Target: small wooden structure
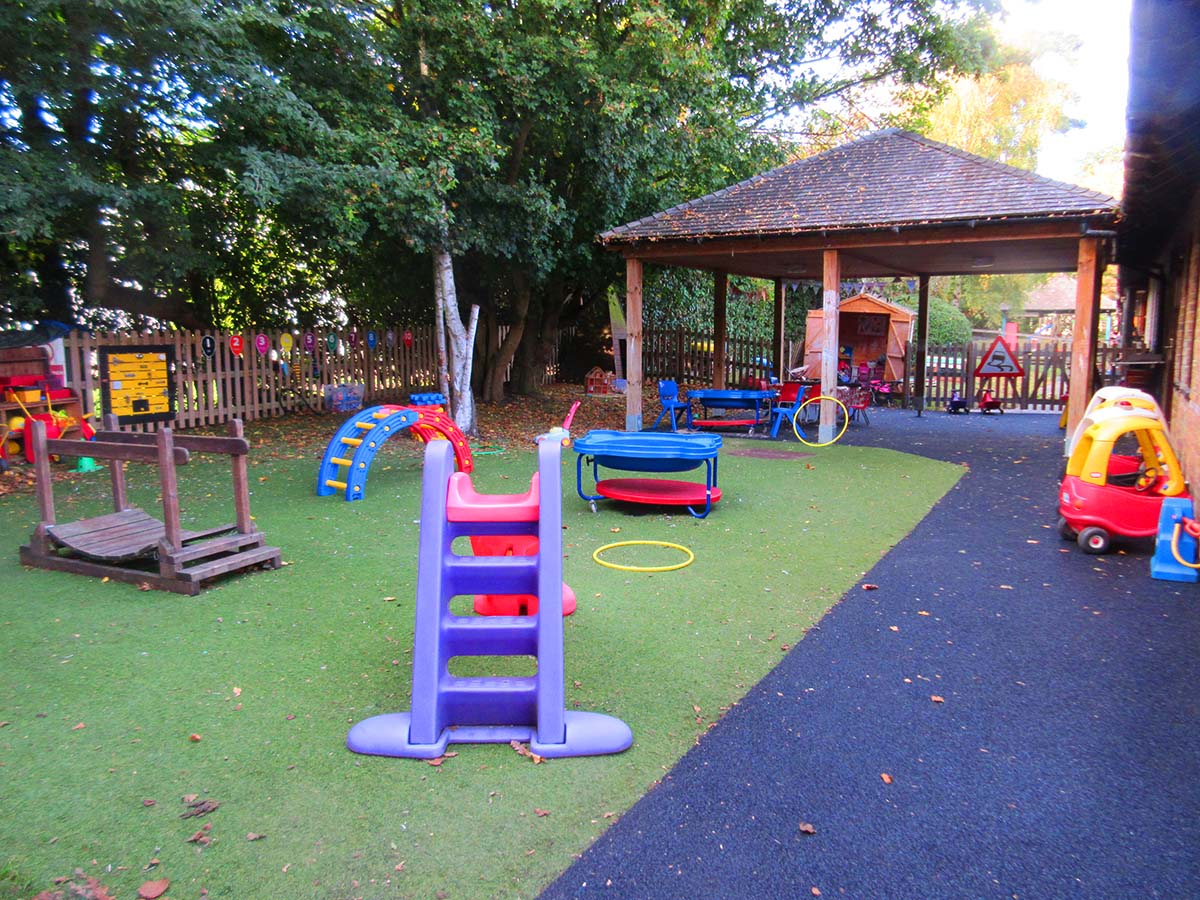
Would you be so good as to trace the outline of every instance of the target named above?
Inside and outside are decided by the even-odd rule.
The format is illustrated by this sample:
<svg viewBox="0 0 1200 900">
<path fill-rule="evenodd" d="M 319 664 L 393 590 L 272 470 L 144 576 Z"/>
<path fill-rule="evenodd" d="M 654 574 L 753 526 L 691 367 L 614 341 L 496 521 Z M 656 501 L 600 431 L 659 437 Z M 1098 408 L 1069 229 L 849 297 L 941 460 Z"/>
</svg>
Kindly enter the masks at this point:
<svg viewBox="0 0 1200 900">
<path fill-rule="evenodd" d="M 228 437 L 176 436 L 166 426 L 156 434 L 121 432 L 111 414 L 93 441 L 47 439 L 44 422 L 32 425 L 40 521 L 28 544 L 19 549 L 22 564 L 112 579 L 190 595 L 198 594 L 204 581 L 226 574 L 260 567 L 277 569 L 281 564 L 280 549 L 266 545 L 250 514 L 247 462 L 249 444 L 242 435 L 241 420 L 230 420 Z M 222 454 L 231 457 L 236 522 L 199 531 L 181 529 L 176 467 L 187 463 L 191 452 Z M 107 459 L 110 465 L 114 513 L 59 525 L 56 519 L 49 459 L 53 455 Z M 162 498 L 162 521 L 127 503 L 124 464 L 132 460 L 158 465 Z"/>
<path fill-rule="evenodd" d="M 882 361 L 882 370 L 877 377 L 885 381 L 902 381 L 905 376 L 905 349 L 912 336 L 915 312 L 868 293 L 861 293 L 841 301 L 838 307 L 838 362 L 848 362 L 857 375 L 857 366 L 863 363 L 873 367 Z M 823 310 L 819 308 L 808 311 L 805 342 L 805 363 L 811 372 L 820 372 L 825 333 Z"/>
</svg>

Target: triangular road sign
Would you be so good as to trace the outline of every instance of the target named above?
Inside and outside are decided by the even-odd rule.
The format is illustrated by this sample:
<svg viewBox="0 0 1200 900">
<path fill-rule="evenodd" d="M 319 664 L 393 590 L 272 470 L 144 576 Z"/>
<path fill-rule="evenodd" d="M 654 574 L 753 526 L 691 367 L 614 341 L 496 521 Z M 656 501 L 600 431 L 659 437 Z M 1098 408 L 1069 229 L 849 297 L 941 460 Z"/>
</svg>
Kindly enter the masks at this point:
<svg viewBox="0 0 1200 900">
<path fill-rule="evenodd" d="M 1013 350 L 1003 338 L 998 335 L 983 355 L 975 371 L 975 377 L 1000 376 L 998 377 L 1022 377 L 1024 372 Z"/>
</svg>

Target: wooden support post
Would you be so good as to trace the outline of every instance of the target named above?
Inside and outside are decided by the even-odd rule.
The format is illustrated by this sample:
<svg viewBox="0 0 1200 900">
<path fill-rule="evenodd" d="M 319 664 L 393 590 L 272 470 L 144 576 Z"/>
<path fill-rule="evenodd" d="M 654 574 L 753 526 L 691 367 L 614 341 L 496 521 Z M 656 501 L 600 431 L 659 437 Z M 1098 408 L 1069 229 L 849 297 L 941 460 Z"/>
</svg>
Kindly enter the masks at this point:
<svg viewBox="0 0 1200 900">
<path fill-rule="evenodd" d="M 787 381 L 787 360 L 784 353 L 784 331 L 785 309 L 784 283 L 782 279 L 774 279 L 774 316 L 772 342 L 772 365 L 777 378 L 780 382 Z"/>
<path fill-rule="evenodd" d="M 168 552 L 160 555 L 160 566 L 169 566 L 169 554 L 178 551 L 182 546 L 182 536 L 173 436 L 171 429 L 164 426 L 159 432 L 157 442 L 164 531 L 163 543 Z"/>
<path fill-rule="evenodd" d="M 129 508 L 127 496 L 125 473 L 125 460 L 114 458 L 108 460 L 112 490 L 114 512 L 120 512 Z M 102 425 L 103 431 L 110 432 L 120 432 L 119 417 L 113 413 L 106 413 L 103 418 Z"/>
<path fill-rule="evenodd" d="M 629 257 L 626 261 L 626 305 L 627 353 L 626 432 L 641 432 L 643 425 L 642 393 L 643 389 L 643 262 L 639 259 Z"/>
<path fill-rule="evenodd" d="M 823 343 L 821 361 L 821 394 L 830 397 L 836 397 L 839 337 L 840 263 L 838 250 L 826 250 L 823 254 Z M 830 442 L 836 433 L 837 406 L 833 403 L 821 402 L 818 435 L 818 442 Z"/>
<path fill-rule="evenodd" d="M 250 534 L 256 530 L 250 511 L 248 472 L 248 459 L 245 453 L 233 453 L 231 459 L 234 503 L 237 529 L 241 534 Z M 243 439 L 243 426 L 241 421 L 235 418 L 230 420 L 227 431 L 232 439 Z"/>
<path fill-rule="evenodd" d="M 918 298 L 918 311 L 916 323 L 916 333 L 913 381 L 913 401 L 919 417 L 925 409 L 925 393 L 926 389 L 929 313 L 929 288 L 930 276 L 922 273 L 919 277 Z"/>
<path fill-rule="evenodd" d="M 714 326 L 713 369 L 712 384 L 715 389 L 726 389 L 727 296 L 728 288 L 728 274 L 722 271 L 714 271 Z"/>
<path fill-rule="evenodd" d="M 1103 268 L 1100 241 L 1094 237 L 1082 237 L 1079 242 L 1075 318 L 1073 334 L 1066 433 L 1069 439 L 1082 417 L 1093 391 L 1093 374 L 1095 367 L 1095 353 L 1099 313 L 1100 280 Z"/>
<path fill-rule="evenodd" d="M 49 454 L 46 447 L 46 422 L 29 416 L 25 424 L 28 438 L 32 440 L 36 481 L 36 491 L 41 522 L 46 525 L 56 524 Z"/>
</svg>

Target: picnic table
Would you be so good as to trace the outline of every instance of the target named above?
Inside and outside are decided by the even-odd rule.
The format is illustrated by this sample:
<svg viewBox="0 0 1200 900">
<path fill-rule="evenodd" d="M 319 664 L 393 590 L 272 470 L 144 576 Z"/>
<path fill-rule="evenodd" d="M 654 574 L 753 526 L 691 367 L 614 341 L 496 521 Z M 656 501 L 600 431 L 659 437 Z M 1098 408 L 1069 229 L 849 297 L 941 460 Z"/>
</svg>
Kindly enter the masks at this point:
<svg viewBox="0 0 1200 900">
<path fill-rule="evenodd" d="M 771 416 L 771 407 L 777 393 L 773 390 L 745 389 L 693 389 L 688 392 L 688 400 L 696 400 L 703 409 L 703 417 L 694 419 L 690 404 L 687 419 L 687 428 L 722 427 L 748 427 L 751 431 L 760 424 L 769 423 Z M 709 409 L 753 410 L 753 417 L 729 417 L 709 418 Z"/>
</svg>

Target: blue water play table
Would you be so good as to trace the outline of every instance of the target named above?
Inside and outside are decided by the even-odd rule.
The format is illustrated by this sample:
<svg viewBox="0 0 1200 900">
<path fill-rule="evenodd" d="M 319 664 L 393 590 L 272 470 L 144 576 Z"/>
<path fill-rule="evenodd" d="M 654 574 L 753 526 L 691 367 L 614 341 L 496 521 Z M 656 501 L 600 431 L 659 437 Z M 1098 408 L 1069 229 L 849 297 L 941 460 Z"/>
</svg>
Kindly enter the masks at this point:
<svg viewBox="0 0 1200 900">
<path fill-rule="evenodd" d="M 577 492 L 581 498 L 589 501 L 594 509 L 596 500 L 605 498 L 637 503 L 687 506 L 690 513 L 697 518 L 704 518 L 721 496 L 717 483 L 717 462 L 722 440 L 719 435 L 595 430 L 573 441 L 577 455 Z M 705 467 L 705 483 L 656 478 L 634 478 L 600 479 L 600 468 L 649 473 L 673 473 L 693 470 Z M 590 464 L 596 494 L 585 493 L 582 480 L 585 459 Z M 703 512 L 695 511 L 702 503 Z"/>
</svg>

